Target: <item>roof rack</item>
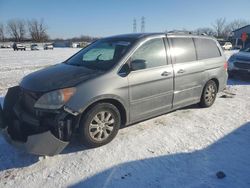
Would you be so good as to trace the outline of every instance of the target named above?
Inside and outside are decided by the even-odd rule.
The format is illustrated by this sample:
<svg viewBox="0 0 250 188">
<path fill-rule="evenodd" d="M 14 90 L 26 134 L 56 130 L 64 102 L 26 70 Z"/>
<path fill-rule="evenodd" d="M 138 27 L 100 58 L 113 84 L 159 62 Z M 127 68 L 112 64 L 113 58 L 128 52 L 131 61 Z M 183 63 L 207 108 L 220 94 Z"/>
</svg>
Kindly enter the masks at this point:
<svg viewBox="0 0 250 188">
<path fill-rule="evenodd" d="M 187 35 L 202 36 L 209 36 L 205 33 L 199 33 L 190 31 L 182 30 L 175 30 L 171 31 L 165 33 L 167 34 L 169 34 L 172 35 L 170 34 L 177 35 Z"/>
<path fill-rule="evenodd" d="M 201 33 L 200 35 L 205 36 L 209 36 L 205 33 Z"/>
<path fill-rule="evenodd" d="M 194 34 L 190 31 L 182 30 L 171 30 L 173 31 L 168 31 L 167 34 L 186 34 L 184 35 L 190 34 Z"/>
</svg>

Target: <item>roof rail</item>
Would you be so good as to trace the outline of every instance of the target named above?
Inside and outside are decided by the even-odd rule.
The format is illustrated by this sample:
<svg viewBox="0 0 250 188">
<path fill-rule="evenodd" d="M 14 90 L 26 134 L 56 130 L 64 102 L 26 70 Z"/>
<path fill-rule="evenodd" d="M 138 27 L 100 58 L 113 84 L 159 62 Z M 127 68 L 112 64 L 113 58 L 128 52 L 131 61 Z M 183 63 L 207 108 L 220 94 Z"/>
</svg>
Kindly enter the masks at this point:
<svg viewBox="0 0 250 188">
<path fill-rule="evenodd" d="M 201 33 L 202 36 L 209 36 L 205 33 Z"/>
<path fill-rule="evenodd" d="M 165 34 L 186 34 L 184 35 L 190 34 L 194 34 L 190 31 L 182 30 L 171 30 L 173 31 L 169 31 Z"/>
</svg>

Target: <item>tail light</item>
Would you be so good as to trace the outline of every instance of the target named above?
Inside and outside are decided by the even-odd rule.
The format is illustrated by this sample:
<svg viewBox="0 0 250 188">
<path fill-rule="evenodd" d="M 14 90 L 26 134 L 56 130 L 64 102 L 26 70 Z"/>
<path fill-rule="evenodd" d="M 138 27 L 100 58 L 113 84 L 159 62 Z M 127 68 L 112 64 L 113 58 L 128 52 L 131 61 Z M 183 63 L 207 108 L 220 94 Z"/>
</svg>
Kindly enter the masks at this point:
<svg viewBox="0 0 250 188">
<path fill-rule="evenodd" d="M 228 66 L 228 62 L 225 62 L 224 64 L 224 68 L 227 72 Z"/>
</svg>

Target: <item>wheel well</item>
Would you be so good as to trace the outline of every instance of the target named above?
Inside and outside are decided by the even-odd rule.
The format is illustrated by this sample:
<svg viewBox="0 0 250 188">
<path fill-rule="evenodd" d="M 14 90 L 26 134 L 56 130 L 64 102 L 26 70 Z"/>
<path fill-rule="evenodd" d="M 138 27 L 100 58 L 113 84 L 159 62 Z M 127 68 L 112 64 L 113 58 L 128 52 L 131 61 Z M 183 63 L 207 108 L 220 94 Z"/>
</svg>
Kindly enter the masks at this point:
<svg viewBox="0 0 250 188">
<path fill-rule="evenodd" d="M 94 106 L 99 103 L 108 103 L 112 104 L 119 110 L 121 117 L 121 125 L 122 127 L 126 125 L 127 121 L 127 116 L 126 111 L 123 105 L 118 100 L 112 99 L 101 99 L 103 100 L 99 100 L 93 103 L 87 107 L 81 115 L 82 116 L 89 110 Z"/>
<path fill-rule="evenodd" d="M 215 78 L 211 79 L 211 80 L 215 82 L 217 87 L 217 92 L 219 89 L 219 83 L 218 79 Z"/>
</svg>

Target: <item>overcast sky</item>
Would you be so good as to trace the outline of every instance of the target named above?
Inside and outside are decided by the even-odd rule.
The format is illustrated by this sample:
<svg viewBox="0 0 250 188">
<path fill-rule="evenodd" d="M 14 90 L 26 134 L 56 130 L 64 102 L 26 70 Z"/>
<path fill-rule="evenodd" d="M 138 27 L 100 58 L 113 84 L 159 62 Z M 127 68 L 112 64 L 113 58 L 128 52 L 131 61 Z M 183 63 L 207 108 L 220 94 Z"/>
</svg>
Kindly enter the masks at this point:
<svg viewBox="0 0 250 188">
<path fill-rule="evenodd" d="M 48 27 L 48 31 L 51 38 L 60 37 L 64 38 L 83 35 L 100 36 L 105 36 L 124 33 L 129 33 L 133 31 L 133 19 L 137 18 L 137 29 L 140 30 L 140 19 L 144 15 L 146 24 L 146 32 L 161 32 L 166 30 L 179 29 L 187 29 L 191 30 L 200 27 L 205 27 L 210 26 L 217 18 L 224 17 L 229 21 L 240 18 L 245 19 L 250 21 L 250 0 L 163 0 L 79 0 L 0 0 L 0 22 L 5 23 L 10 19 L 20 18 L 26 20 L 34 18 L 41 19 L 42 17 Z"/>
</svg>

